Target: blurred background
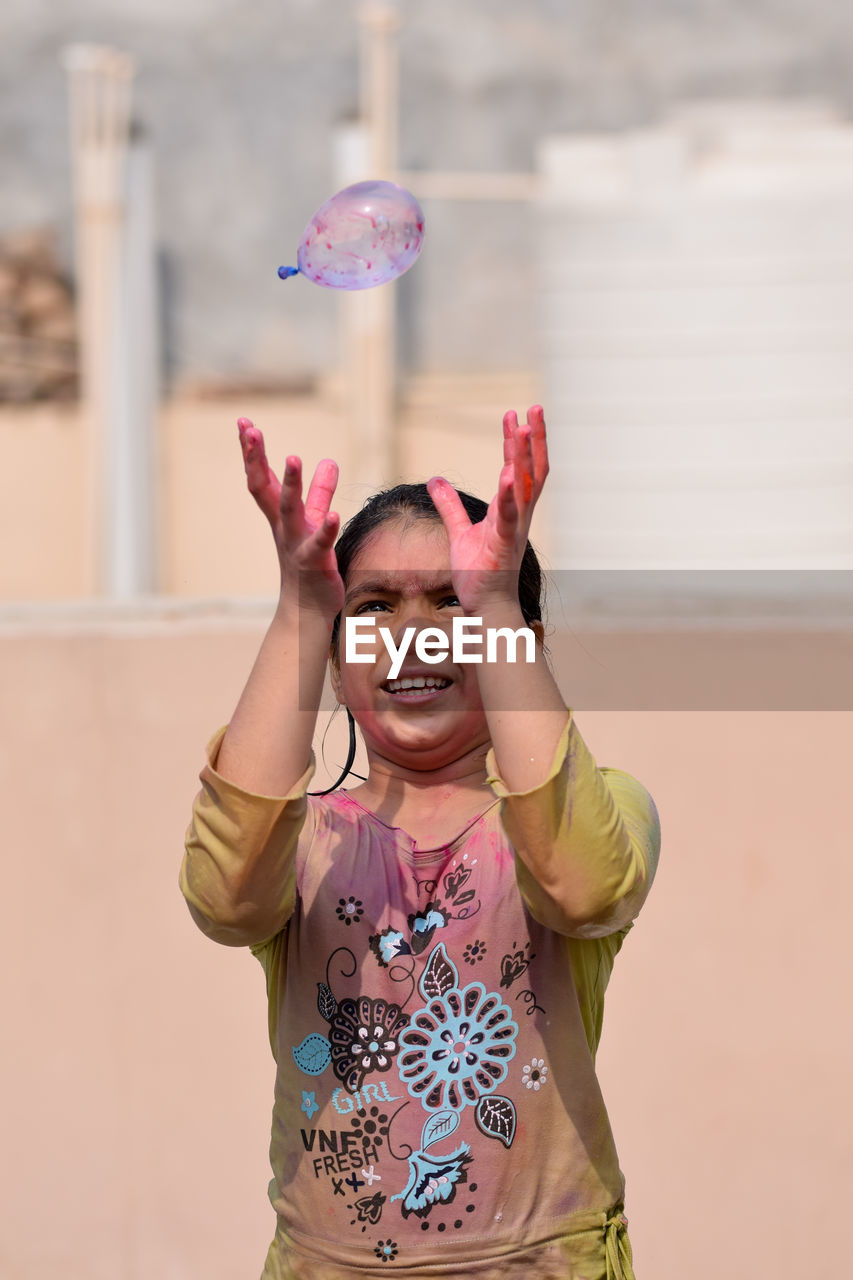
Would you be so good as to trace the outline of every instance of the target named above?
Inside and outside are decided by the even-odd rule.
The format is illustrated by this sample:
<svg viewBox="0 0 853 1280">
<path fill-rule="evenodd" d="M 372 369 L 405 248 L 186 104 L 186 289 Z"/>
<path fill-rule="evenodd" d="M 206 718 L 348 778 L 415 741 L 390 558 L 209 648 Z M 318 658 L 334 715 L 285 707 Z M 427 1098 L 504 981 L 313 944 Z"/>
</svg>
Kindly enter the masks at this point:
<svg viewBox="0 0 853 1280">
<path fill-rule="evenodd" d="M 204 741 L 230 715 L 270 614 L 278 576 L 267 529 L 244 489 L 235 420 L 248 415 L 264 430 L 273 466 L 291 452 L 341 462 L 338 508 L 346 519 L 376 487 L 437 472 L 488 498 L 496 480 L 502 412 L 545 404 L 553 467 L 533 533 L 550 575 L 549 645 L 567 697 L 598 760 L 636 773 L 656 796 L 665 838 L 658 884 L 614 971 L 598 1067 L 625 1171 L 638 1277 L 831 1274 L 838 1201 L 853 1189 L 846 1085 L 853 1055 L 834 987 L 849 972 L 843 913 L 851 886 L 847 793 L 853 682 L 853 11 L 825 0 L 681 0 L 335 5 L 325 0 L 38 2 L 0 12 L 0 717 L 7 901 L 3 1001 L 0 1268 L 12 1280 L 225 1279 L 258 1273 L 273 1226 L 264 1167 L 272 1089 L 261 972 L 251 957 L 211 946 L 195 932 L 174 885 Z M 426 215 L 425 249 L 410 273 L 384 288 L 346 294 L 279 277 L 313 211 L 340 187 L 368 176 L 397 180 L 415 193 Z M 318 786 L 341 757 L 340 725 L 321 714 Z"/>
</svg>

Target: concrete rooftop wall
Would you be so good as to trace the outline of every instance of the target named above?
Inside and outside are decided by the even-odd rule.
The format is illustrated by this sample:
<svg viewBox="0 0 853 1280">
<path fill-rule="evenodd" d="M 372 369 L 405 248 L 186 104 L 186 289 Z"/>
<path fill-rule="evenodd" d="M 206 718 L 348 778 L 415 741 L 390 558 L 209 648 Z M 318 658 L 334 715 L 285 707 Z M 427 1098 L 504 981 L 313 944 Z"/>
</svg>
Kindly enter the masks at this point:
<svg viewBox="0 0 853 1280">
<path fill-rule="evenodd" d="M 266 1200 L 268 1135 L 274 1070 L 269 1051 L 262 971 L 246 952 L 217 947 L 197 932 L 178 893 L 177 871 L 205 740 L 230 714 L 263 631 L 260 617 L 200 617 L 32 621 L 0 631 L 0 779 L 4 801 L 4 907 L 0 946 L 3 1088 L 0 1094 L 0 1268 L 6 1280 L 232 1280 L 259 1274 L 275 1221 Z M 849 1186 L 849 1083 L 853 1045 L 846 1016 L 851 872 L 848 793 L 851 714 L 788 711 L 660 712 L 579 711 L 577 722 L 599 762 L 628 769 L 648 785 L 662 814 L 663 846 L 659 879 L 613 970 L 598 1069 L 627 1181 L 626 1205 L 638 1276 L 653 1280 L 823 1277 L 836 1273 L 844 1238 L 837 1225 Z M 562 664 L 566 693 L 573 694 L 571 666 Z M 326 758 L 340 759 L 332 732 Z"/>
</svg>

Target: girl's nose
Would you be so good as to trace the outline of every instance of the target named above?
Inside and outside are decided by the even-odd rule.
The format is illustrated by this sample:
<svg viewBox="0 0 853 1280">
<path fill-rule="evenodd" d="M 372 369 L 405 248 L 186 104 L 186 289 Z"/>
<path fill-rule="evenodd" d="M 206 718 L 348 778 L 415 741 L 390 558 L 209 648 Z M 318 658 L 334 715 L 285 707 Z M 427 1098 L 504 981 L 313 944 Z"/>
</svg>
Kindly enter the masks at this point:
<svg viewBox="0 0 853 1280">
<path fill-rule="evenodd" d="M 408 628 L 415 628 L 408 650 L 413 653 L 418 634 L 427 628 L 437 629 L 447 636 L 449 642 L 452 634 L 452 625 L 449 619 L 438 617 L 425 612 L 420 608 L 404 614 L 396 620 L 392 635 L 395 644 L 398 648 Z"/>
</svg>

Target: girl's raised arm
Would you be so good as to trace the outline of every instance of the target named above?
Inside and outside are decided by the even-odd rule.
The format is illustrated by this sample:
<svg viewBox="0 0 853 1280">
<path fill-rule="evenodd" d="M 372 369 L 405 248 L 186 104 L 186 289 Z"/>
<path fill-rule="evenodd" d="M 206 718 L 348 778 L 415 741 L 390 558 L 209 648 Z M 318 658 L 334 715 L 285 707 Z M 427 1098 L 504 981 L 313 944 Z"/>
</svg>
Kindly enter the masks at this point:
<svg viewBox="0 0 853 1280">
<path fill-rule="evenodd" d="M 504 459 L 497 490 L 484 520 L 472 524 L 453 487 L 440 476 L 429 481 L 429 491 L 447 529 L 454 589 L 467 615 L 481 618 L 484 630 L 502 628 L 517 630 L 525 625 L 518 598 L 518 577 L 533 512 L 549 472 L 544 417 L 541 405 L 529 409 L 526 423 L 520 426 L 513 410 L 504 415 Z M 507 660 L 507 647 L 498 645 L 498 660 L 477 665 L 477 674 L 496 759 L 507 787 L 520 792 L 539 785 L 545 778 L 568 719 L 568 710 L 539 644 L 534 663 Z"/>
<path fill-rule="evenodd" d="M 578 937 L 596 937 L 623 928 L 634 918 L 647 895 L 656 865 L 660 834 L 653 802 L 639 782 L 610 770 L 612 785 L 598 768 L 578 732 L 538 643 L 534 662 L 509 661 L 507 646 L 497 645 L 496 660 L 478 665 L 477 674 L 499 777 L 492 780 L 503 800 L 502 818 L 516 851 L 519 885 L 531 914 L 551 929 Z M 467 615 L 481 618 L 484 629 L 518 629 L 525 625 L 518 598 L 518 576 L 533 511 L 549 470 L 542 407 L 534 405 L 521 427 L 513 411 L 504 416 L 504 461 L 497 492 L 483 521 L 472 525 L 453 487 L 441 478 L 432 479 L 428 487 L 448 533 L 454 590 Z"/>
<path fill-rule="evenodd" d="M 216 769 L 224 778 L 247 791 L 270 796 L 285 796 L 308 766 L 323 684 L 333 623 L 343 604 L 344 588 L 336 564 L 334 548 L 340 517 L 329 509 L 338 479 L 338 466 L 331 460 L 320 461 L 303 501 L 301 459 L 289 456 L 281 484 L 268 464 L 261 432 L 248 419 L 240 419 L 238 426 L 249 490 L 271 525 L 282 575 L 276 612 L 221 745 Z"/>
</svg>

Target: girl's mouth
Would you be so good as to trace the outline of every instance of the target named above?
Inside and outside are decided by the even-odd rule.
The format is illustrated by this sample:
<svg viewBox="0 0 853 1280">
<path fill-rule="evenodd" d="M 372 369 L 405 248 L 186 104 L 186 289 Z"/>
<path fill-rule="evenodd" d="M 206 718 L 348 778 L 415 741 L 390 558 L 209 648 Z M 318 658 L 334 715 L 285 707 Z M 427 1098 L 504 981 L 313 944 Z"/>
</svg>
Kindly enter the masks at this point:
<svg viewBox="0 0 853 1280">
<path fill-rule="evenodd" d="M 451 685 L 453 681 L 439 676 L 414 676 L 388 680 L 383 683 L 382 689 L 398 698 L 411 700 L 434 696 Z"/>
</svg>

